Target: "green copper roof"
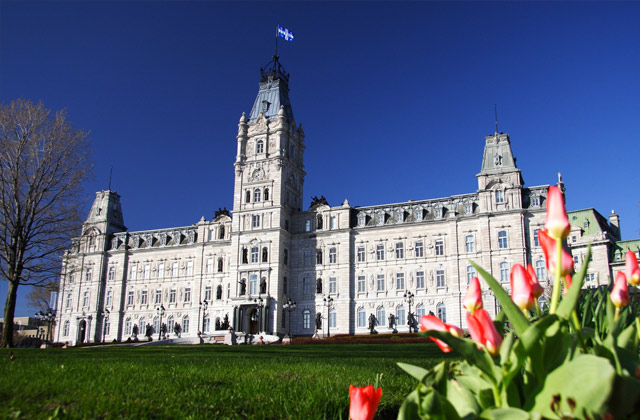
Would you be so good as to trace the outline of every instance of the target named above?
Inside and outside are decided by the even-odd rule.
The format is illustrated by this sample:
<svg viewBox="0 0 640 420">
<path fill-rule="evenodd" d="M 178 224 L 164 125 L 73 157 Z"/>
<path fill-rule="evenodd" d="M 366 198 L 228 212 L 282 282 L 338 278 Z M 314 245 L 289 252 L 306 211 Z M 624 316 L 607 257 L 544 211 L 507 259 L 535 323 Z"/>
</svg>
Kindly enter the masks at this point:
<svg viewBox="0 0 640 420">
<path fill-rule="evenodd" d="M 620 241 L 616 242 L 613 248 L 612 247 L 611 261 L 625 261 L 627 251 L 630 250 L 640 256 L 640 239 L 634 239 L 630 240 Z"/>
<path fill-rule="evenodd" d="M 590 208 L 591 209 L 586 209 L 567 212 L 570 224 L 577 227 L 582 228 L 584 236 L 589 236 L 601 232 L 606 232 L 611 233 L 608 220 L 594 209 Z"/>
</svg>

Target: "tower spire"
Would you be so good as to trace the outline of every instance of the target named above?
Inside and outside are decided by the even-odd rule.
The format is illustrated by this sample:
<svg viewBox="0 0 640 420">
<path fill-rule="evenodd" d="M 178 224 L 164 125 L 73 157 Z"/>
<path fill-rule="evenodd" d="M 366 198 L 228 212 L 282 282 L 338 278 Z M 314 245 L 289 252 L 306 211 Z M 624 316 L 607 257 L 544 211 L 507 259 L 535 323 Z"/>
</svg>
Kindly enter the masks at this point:
<svg viewBox="0 0 640 420">
<path fill-rule="evenodd" d="M 497 108 L 497 104 L 494 104 L 494 108 L 495 124 L 496 128 L 495 129 L 495 134 L 497 135 L 499 133 L 498 128 L 498 123 Z"/>
</svg>

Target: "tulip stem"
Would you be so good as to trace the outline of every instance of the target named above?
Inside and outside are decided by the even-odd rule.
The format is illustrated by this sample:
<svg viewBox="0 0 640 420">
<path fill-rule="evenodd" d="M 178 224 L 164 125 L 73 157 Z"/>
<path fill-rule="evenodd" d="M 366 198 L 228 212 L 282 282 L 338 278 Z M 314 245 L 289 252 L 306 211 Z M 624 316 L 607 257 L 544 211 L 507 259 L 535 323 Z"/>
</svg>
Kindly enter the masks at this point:
<svg viewBox="0 0 640 420">
<path fill-rule="evenodd" d="M 555 276 L 553 289 L 552 294 L 552 299 L 550 307 L 550 314 L 555 314 L 557 306 L 559 302 L 561 283 L 561 272 L 562 268 L 561 264 L 562 260 L 562 239 L 556 239 L 556 253 Z"/>
<path fill-rule="evenodd" d="M 620 314 L 620 308 L 618 307 L 616 307 L 615 312 L 614 318 L 614 322 L 617 322 L 619 318 Z"/>
<path fill-rule="evenodd" d="M 539 319 L 540 318 L 542 317 L 542 311 L 540 307 L 538 298 L 535 298 L 534 303 L 535 301 L 536 313 Z"/>
</svg>

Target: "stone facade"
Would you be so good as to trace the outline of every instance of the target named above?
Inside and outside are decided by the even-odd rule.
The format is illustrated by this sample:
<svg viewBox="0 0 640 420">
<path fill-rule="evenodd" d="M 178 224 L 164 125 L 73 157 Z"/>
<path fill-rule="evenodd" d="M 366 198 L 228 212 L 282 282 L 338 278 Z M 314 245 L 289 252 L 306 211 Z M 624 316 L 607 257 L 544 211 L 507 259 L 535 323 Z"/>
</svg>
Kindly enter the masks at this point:
<svg viewBox="0 0 640 420">
<path fill-rule="evenodd" d="M 113 191 L 99 191 L 81 233 L 64 256 L 57 312 L 56 341 L 82 342 L 125 340 L 133 335 L 135 325 L 142 338 L 150 324 L 156 337 L 161 324 L 166 324 L 168 336 L 194 337 L 201 331 L 206 334 L 222 333 L 229 323 L 237 332 L 285 335 L 290 330 L 293 335 L 368 334 L 372 325 L 377 332 L 407 331 L 420 315 L 432 312 L 451 323 L 466 327 L 462 302 L 469 279 L 477 274 L 469 260 L 479 263 L 507 287 L 512 264 L 534 264 L 540 278 L 547 279 L 542 251 L 537 243 L 536 230 L 543 227 L 547 185 L 526 188 L 507 134 L 497 133 L 486 137 L 477 192 L 436 199 L 366 207 L 351 207 L 347 201 L 331 208 L 324 198 L 315 198 L 308 211 L 301 211 L 304 180 L 305 133 L 295 122 L 288 94 L 288 76 L 276 58 L 261 73 L 258 96 L 248 117 L 243 113 L 238 125 L 233 206 L 232 214 L 221 209 L 212 220 L 201 220 L 192 226 L 128 233 L 123 220 L 119 195 Z M 613 215 L 609 223 L 593 209 L 575 212 L 569 244 L 578 258 L 585 253 L 587 242 L 593 242 L 592 285 L 609 282 L 612 256 L 620 239 L 618 216 Z M 492 314 L 499 310 L 489 291 L 485 292 L 485 305 Z M 290 299 L 298 305 L 289 315 L 282 306 Z M 597 226 L 580 226 L 584 219 Z"/>
</svg>

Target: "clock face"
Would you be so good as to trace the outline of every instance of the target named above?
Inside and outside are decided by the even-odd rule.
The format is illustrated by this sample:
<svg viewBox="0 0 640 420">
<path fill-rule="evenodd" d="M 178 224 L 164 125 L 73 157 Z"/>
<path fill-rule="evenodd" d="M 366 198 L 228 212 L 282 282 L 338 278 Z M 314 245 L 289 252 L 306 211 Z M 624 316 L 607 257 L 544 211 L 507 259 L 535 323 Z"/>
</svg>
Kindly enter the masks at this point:
<svg viewBox="0 0 640 420">
<path fill-rule="evenodd" d="M 254 180 L 262 180 L 264 177 L 264 171 L 260 168 L 254 171 L 252 176 Z"/>
</svg>

